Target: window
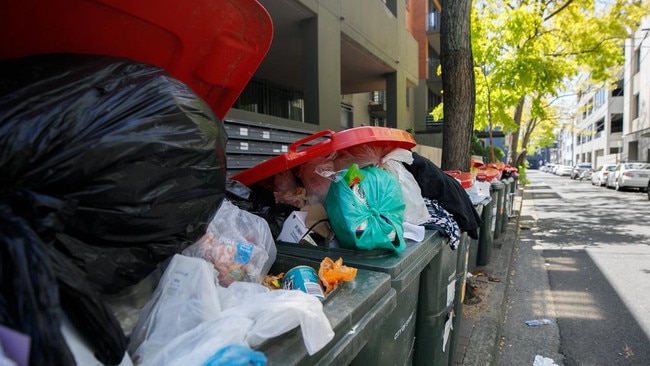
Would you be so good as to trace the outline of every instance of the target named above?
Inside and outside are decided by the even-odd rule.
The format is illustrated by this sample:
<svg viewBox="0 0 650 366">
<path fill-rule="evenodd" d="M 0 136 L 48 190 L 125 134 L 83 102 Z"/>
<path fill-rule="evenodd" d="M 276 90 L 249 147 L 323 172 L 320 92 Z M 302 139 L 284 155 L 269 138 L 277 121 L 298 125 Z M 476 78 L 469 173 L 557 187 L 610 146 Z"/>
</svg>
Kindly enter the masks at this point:
<svg viewBox="0 0 650 366">
<path fill-rule="evenodd" d="M 372 91 L 370 95 L 370 102 L 376 103 L 379 104 L 383 104 L 385 100 L 385 92 L 383 91 Z"/>
<path fill-rule="evenodd" d="M 274 86 L 270 84 L 257 80 L 251 80 L 247 85 L 233 105 L 233 108 L 254 112 L 302 122 L 303 121 L 304 101 L 302 93 Z"/>
<path fill-rule="evenodd" d="M 640 70 L 641 59 L 641 55 L 640 48 L 637 48 L 634 52 L 632 69 L 632 73 L 633 75 L 637 74 Z"/>
<path fill-rule="evenodd" d="M 596 122 L 596 131 L 595 138 L 598 138 L 602 136 L 605 129 L 605 124 L 604 119 L 600 119 L 600 120 Z"/>
<path fill-rule="evenodd" d="M 429 1 L 429 12 L 427 18 L 427 31 L 439 31 L 440 29 L 440 15 L 435 7 L 435 6 L 432 1 Z"/>
<path fill-rule="evenodd" d="M 613 97 L 617 97 L 624 96 L 624 87 L 622 79 L 617 82 L 617 87 L 611 92 L 611 96 Z"/>
<path fill-rule="evenodd" d="M 639 116 L 640 105 L 639 94 L 636 94 L 633 99 L 631 109 L 631 119 L 633 120 L 638 118 Z"/>
<path fill-rule="evenodd" d="M 604 89 L 602 89 L 595 93 L 595 102 L 594 106 L 596 110 L 597 109 L 601 106 L 605 104 L 605 96 L 606 90 Z"/>
<path fill-rule="evenodd" d="M 619 133 L 623 131 L 623 122 L 622 118 L 617 118 L 619 119 L 612 120 L 611 123 L 611 133 Z"/>
<path fill-rule="evenodd" d="M 353 125 L 353 107 L 349 105 L 345 104 L 341 104 L 341 127 L 344 129 L 351 128 Z"/>
</svg>

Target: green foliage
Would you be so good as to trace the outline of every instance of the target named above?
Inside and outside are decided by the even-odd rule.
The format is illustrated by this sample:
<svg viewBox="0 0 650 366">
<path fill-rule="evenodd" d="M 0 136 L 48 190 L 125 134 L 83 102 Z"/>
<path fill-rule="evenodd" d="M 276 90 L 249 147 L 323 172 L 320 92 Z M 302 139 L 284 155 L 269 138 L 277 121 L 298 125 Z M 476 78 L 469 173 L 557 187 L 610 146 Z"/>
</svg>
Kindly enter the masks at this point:
<svg viewBox="0 0 650 366">
<path fill-rule="evenodd" d="M 519 176 L 518 179 L 518 183 L 524 186 L 530 183 L 526 176 L 526 172 L 528 168 L 528 163 L 526 160 L 524 166 L 518 166 L 518 172 Z"/>
<path fill-rule="evenodd" d="M 486 158 L 490 161 L 491 159 L 491 155 L 489 146 L 484 147 L 483 145 L 476 135 L 472 135 L 471 152 L 472 155 L 482 156 Z M 498 147 L 494 147 L 494 153 L 496 161 L 501 161 L 505 154 L 502 149 Z"/>
<path fill-rule="evenodd" d="M 472 53 L 474 57 L 476 88 L 475 130 L 499 129 L 505 132 L 521 131 L 519 146 L 514 147 L 518 151 L 529 150 L 531 146 L 549 146 L 555 138 L 554 132 L 564 117 L 552 102 L 562 93 L 570 92 L 577 93 L 583 85 L 566 82 L 576 80 L 576 76 L 584 74 L 590 75 L 586 83 L 611 83 L 619 78 L 624 62 L 623 46 L 625 38 L 638 27 L 642 18 L 650 13 L 649 0 L 614 0 L 606 2 L 597 2 L 586 0 L 532 2 L 525 0 L 516 0 L 505 3 L 498 0 L 474 0 L 471 22 Z M 525 101 L 524 114 L 521 120 L 515 120 L 514 115 L 515 108 L 521 100 Z"/>
<path fill-rule="evenodd" d="M 430 114 L 433 118 L 434 121 L 438 121 L 443 120 L 444 115 L 443 114 L 443 104 L 441 103 L 434 107 L 433 109 L 430 113 Z"/>
</svg>

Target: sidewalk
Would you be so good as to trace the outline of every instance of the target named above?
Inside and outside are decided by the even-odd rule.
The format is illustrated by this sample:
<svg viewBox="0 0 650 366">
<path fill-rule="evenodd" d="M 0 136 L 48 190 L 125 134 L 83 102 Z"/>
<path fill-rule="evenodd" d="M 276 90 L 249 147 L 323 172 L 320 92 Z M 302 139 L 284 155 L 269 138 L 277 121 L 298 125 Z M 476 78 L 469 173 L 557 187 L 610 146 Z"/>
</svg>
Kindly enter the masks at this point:
<svg viewBox="0 0 650 366">
<path fill-rule="evenodd" d="M 520 186 L 514 198 L 514 213 L 507 223 L 506 231 L 499 238 L 494 240 L 492 253 L 489 263 L 485 266 L 478 266 L 474 273 L 479 275 L 472 278 L 468 283 L 473 283 L 477 293 L 481 300 L 478 304 L 471 305 L 465 304 L 455 359 L 455 366 L 492 365 L 533 365 L 536 355 L 553 359 L 559 366 L 563 357 L 557 353 L 559 346 L 559 332 L 556 325 L 532 327 L 526 325 L 524 321 L 533 319 L 533 314 L 555 314 L 548 307 L 548 280 L 541 255 L 532 248 L 532 234 L 535 223 L 534 210 L 534 196 L 525 194 L 525 189 Z"/>
<path fill-rule="evenodd" d="M 499 340 L 504 319 L 506 299 L 506 291 L 515 244 L 518 234 L 518 219 L 521 206 L 521 190 L 517 191 L 513 205 L 516 217 L 508 219 L 506 230 L 499 238 L 494 240 L 491 256 L 487 266 L 477 266 L 475 273 L 481 272 L 488 276 L 473 277 L 468 283 L 476 283 L 476 291 L 481 300 L 477 305 L 463 305 L 463 318 L 455 357 L 456 365 L 491 365 L 499 349 Z"/>
</svg>

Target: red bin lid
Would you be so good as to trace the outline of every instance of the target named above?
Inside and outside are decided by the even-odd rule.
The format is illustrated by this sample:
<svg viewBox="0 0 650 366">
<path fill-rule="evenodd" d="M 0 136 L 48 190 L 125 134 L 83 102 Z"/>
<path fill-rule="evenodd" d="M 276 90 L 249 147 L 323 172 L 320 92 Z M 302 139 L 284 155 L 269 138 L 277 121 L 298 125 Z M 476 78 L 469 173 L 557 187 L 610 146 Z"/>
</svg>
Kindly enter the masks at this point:
<svg viewBox="0 0 650 366">
<path fill-rule="evenodd" d="M 364 144 L 372 144 L 378 146 L 391 148 L 403 148 L 409 150 L 417 145 L 412 135 L 405 131 L 393 128 L 366 126 L 362 126 L 337 132 L 329 130 L 324 130 L 299 140 L 290 145 L 287 152 L 256 165 L 231 177 L 245 185 L 250 185 L 279 173 L 293 168 L 319 157 L 325 156 L 336 151 Z M 310 146 L 306 144 L 325 137 L 325 139 Z"/>
<path fill-rule="evenodd" d="M 445 171 L 445 173 L 459 180 L 460 181 L 463 188 L 471 188 L 475 180 L 475 176 L 470 172 L 463 172 L 459 170 L 453 170 L 449 171 Z"/>
<path fill-rule="evenodd" d="M 3 2 L 0 30 L 0 60 L 49 53 L 74 53 L 104 55 L 127 58 L 160 67 L 188 85 L 211 106 L 218 118 L 223 119 L 256 70 L 269 49 L 273 33 L 271 18 L 265 9 L 255 0 L 159 0 L 155 1 L 133 0 L 59 0 L 55 1 L 22 0 Z"/>
</svg>

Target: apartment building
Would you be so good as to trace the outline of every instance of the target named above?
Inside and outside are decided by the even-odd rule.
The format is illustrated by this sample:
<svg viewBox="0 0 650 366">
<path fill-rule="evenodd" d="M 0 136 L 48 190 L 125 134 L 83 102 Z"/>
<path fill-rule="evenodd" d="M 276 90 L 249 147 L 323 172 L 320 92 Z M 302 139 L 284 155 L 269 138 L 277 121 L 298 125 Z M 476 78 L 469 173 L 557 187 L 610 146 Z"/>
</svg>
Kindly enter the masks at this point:
<svg viewBox="0 0 650 366">
<path fill-rule="evenodd" d="M 571 148 L 565 151 L 566 159 L 570 164 L 591 163 L 594 168 L 604 164 L 611 164 L 621 158 L 624 106 L 624 97 L 623 80 L 619 80 L 615 89 L 603 88 L 581 95 L 578 105 L 578 111 L 572 131 Z"/>
<path fill-rule="evenodd" d="M 625 78 L 623 111 L 624 109 L 621 160 L 638 161 L 650 162 L 650 17 L 646 17 L 639 28 L 625 43 Z"/>
<path fill-rule="evenodd" d="M 614 90 L 604 88 L 582 95 L 577 103 L 579 107 L 572 133 L 572 145 L 570 151 L 564 151 L 564 161 L 569 161 L 573 164 L 588 162 L 595 167 L 620 161 L 641 161 L 650 162 L 650 123 L 649 119 L 650 87 L 650 17 L 646 17 L 639 28 L 625 43 L 625 65 L 622 77 Z"/>
<path fill-rule="evenodd" d="M 363 125 L 385 126 L 417 131 L 427 131 L 428 112 L 441 100 L 441 79 L 435 72 L 439 59 L 440 39 L 439 35 L 440 5 L 437 0 L 259 0 L 271 16 L 274 29 L 271 47 L 256 72 L 227 115 L 226 119 L 238 119 L 313 131 L 328 129 L 336 131 Z M 429 131 L 433 128 L 429 119 Z"/>
</svg>

